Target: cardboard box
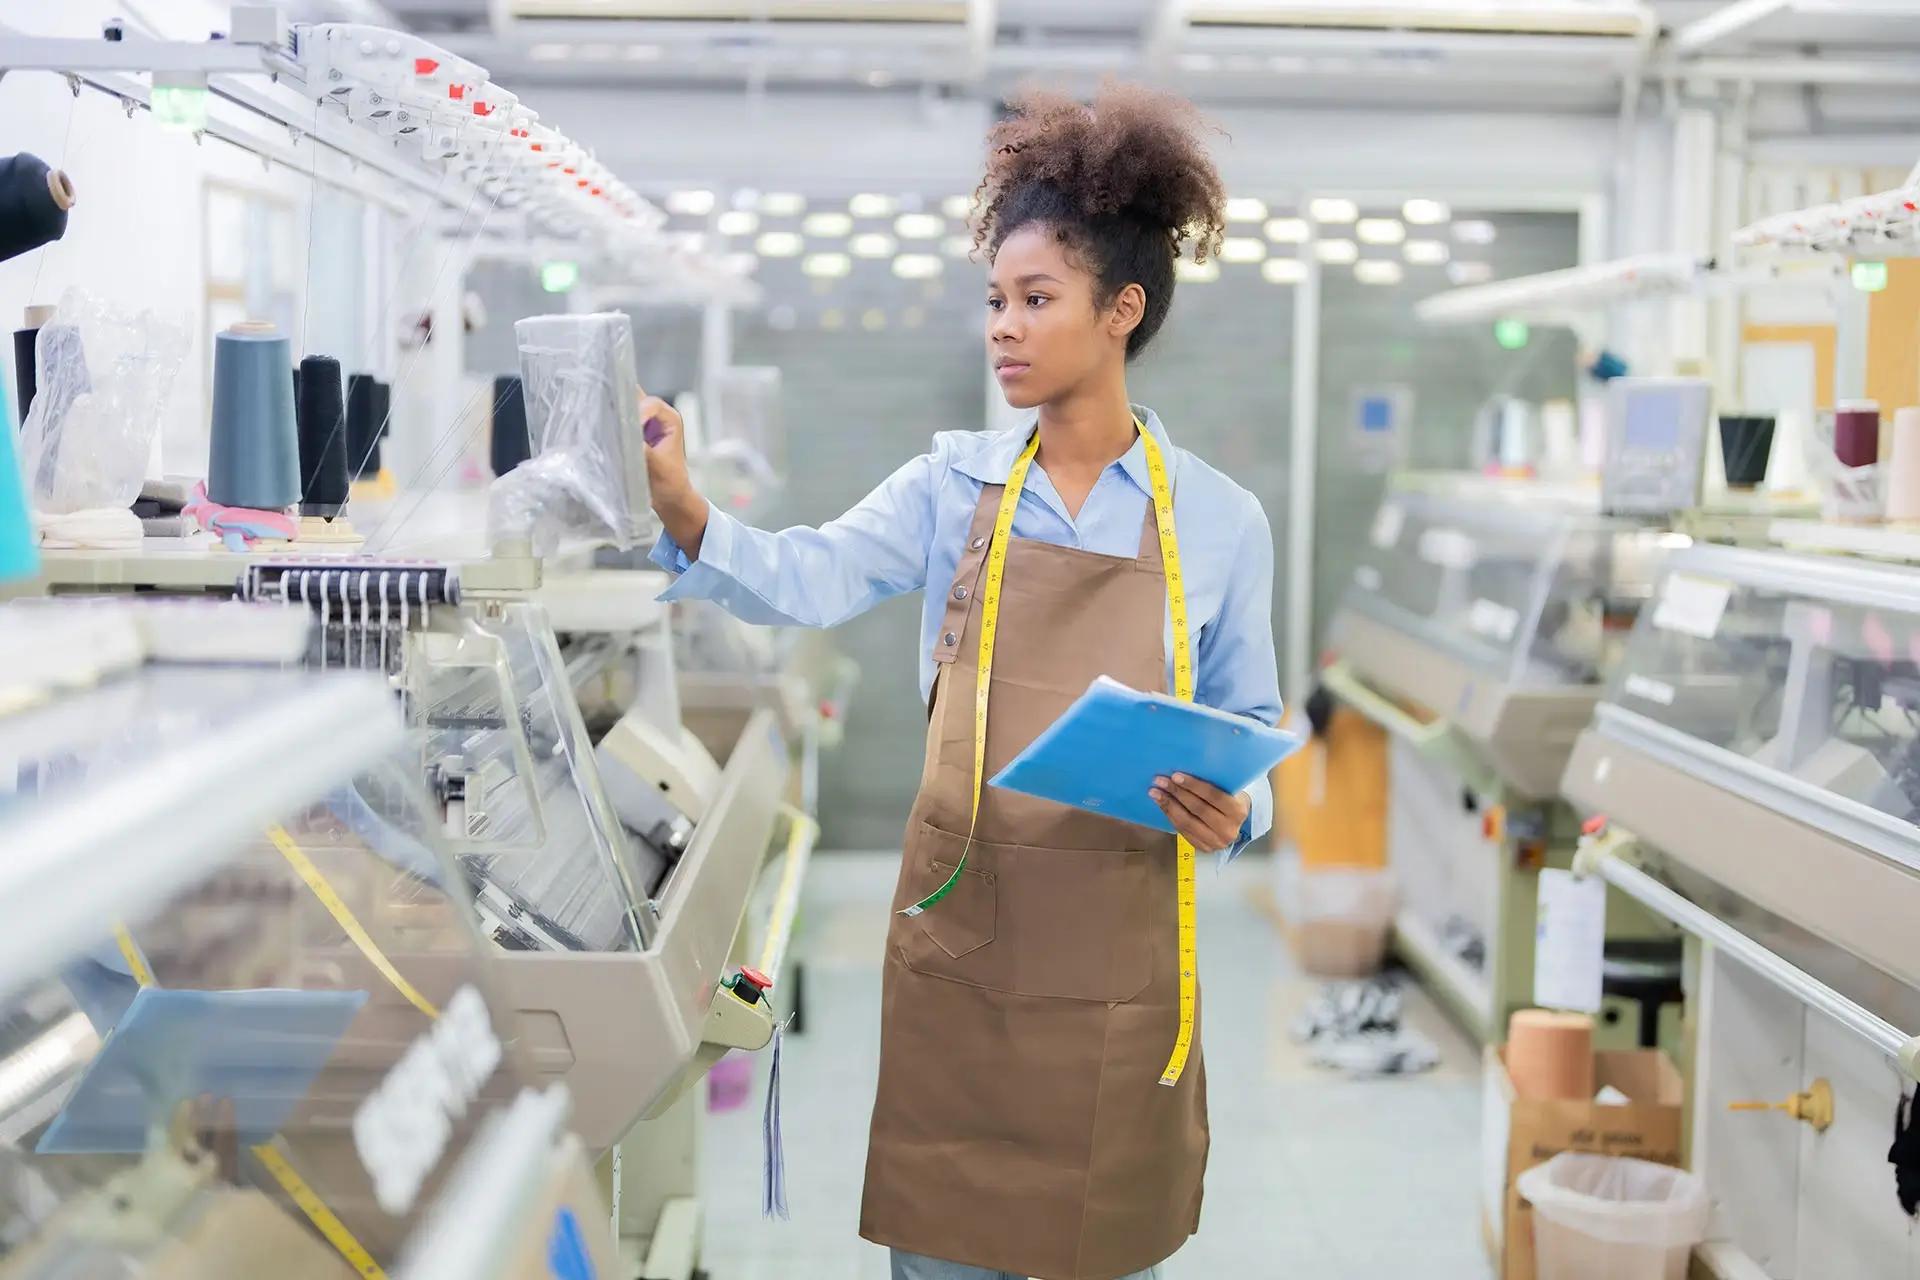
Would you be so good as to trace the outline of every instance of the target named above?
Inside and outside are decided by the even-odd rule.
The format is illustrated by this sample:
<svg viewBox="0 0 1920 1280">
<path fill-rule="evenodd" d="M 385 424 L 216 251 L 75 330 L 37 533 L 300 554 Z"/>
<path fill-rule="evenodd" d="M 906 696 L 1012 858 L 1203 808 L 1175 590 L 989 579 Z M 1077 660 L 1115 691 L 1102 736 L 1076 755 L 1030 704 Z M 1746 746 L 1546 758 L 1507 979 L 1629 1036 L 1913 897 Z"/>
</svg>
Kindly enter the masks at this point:
<svg viewBox="0 0 1920 1280">
<path fill-rule="evenodd" d="M 1685 1084 L 1671 1061 L 1657 1050 L 1603 1051 L 1596 1054 L 1597 1088 L 1613 1087 L 1631 1099 L 1628 1105 L 1608 1106 L 1589 1101 L 1519 1099 L 1505 1066 L 1503 1049 L 1489 1048 L 1485 1053 L 1482 1149 L 1483 1233 L 1500 1280 L 1535 1280 L 1532 1208 L 1521 1201 L 1514 1184 L 1520 1174 L 1565 1151 L 1627 1156 L 1676 1166 L 1680 1164 Z"/>
<path fill-rule="evenodd" d="M 1324 738 L 1312 740 L 1276 767 L 1272 779 L 1276 800 L 1276 840 L 1296 849 L 1305 867 L 1380 869 L 1387 863 L 1388 737 L 1385 731 L 1346 706 L 1336 707 Z M 1304 713 L 1291 716 L 1286 727 L 1303 734 L 1311 732 Z"/>
</svg>

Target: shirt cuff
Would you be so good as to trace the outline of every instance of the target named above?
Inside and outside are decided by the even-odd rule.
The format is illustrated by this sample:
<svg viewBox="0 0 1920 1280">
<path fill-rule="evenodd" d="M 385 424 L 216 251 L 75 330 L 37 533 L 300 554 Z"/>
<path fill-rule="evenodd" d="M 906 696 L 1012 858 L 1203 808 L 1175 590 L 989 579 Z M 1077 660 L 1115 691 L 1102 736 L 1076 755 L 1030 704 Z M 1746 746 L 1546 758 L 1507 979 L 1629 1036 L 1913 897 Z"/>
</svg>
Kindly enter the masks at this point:
<svg viewBox="0 0 1920 1280">
<path fill-rule="evenodd" d="M 650 554 L 652 562 L 675 576 L 675 580 L 659 598 L 663 601 L 709 597 L 717 585 L 734 582 L 734 564 L 738 522 L 710 503 L 708 519 L 697 560 L 690 560 L 684 550 L 668 533 L 663 532 Z"/>
<path fill-rule="evenodd" d="M 1219 866 L 1223 867 L 1235 860 L 1253 841 L 1262 837 L 1271 829 L 1273 813 L 1273 794 L 1270 780 L 1262 778 L 1244 791 L 1250 802 L 1249 815 L 1243 824 L 1239 837 L 1233 845 L 1220 854 Z"/>
</svg>

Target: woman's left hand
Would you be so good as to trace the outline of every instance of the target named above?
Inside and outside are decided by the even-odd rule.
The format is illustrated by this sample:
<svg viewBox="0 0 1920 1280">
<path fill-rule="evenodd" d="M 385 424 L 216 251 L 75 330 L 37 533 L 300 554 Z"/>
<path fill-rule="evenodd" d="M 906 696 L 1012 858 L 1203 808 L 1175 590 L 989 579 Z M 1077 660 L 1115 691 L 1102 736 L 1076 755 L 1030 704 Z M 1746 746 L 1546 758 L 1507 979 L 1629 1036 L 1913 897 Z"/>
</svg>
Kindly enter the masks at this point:
<svg viewBox="0 0 1920 1280">
<path fill-rule="evenodd" d="M 1200 852 L 1215 852 L 1227 849 L 1237 842 L 1251 808 L 1250 800 L 1244 795 L 1231 795 L 1190 775 L 1175 774 L 1158 778 L 1150 794 L 1180 834 Z"/>
</svg>

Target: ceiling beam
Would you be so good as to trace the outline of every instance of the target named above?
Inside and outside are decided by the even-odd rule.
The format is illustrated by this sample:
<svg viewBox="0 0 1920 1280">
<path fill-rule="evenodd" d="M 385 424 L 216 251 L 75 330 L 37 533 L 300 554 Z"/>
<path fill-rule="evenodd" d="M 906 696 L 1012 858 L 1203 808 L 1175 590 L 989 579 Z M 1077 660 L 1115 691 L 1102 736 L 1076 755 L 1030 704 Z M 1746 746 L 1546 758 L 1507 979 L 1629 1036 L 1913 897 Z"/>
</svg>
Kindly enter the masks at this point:
<svg viewBox="0 0 1920 1280">
<path fill-rule="evenodd" d="M 1672 49 L 1682 54 L 1697 54 L 1718 43 L 1789 7 L 1791 0 L 1734 0 L 1720 8 L 1678 30 L 1672 38 Z"/>
</svg>

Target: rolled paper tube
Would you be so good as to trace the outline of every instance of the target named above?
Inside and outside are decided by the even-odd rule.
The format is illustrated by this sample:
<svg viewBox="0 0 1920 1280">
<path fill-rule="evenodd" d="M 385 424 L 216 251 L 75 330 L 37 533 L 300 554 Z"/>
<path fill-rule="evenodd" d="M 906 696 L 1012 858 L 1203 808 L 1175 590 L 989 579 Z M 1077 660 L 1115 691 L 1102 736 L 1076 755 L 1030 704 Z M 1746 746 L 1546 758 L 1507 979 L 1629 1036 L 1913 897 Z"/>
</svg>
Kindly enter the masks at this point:
<svg viewBox="0 0 1920 1280">
<path fill-rule="evenodd" d="M 1862 467 L 1876 464 L 1879 460 L 1880 416 L 1878 405 L 1871 401 L 1841 402 L 1836 411 L 1834 446 L 1836 457 L 1843 466 Z"/>
<path fill-rule="evenodd" d="M 348 496 L 348 456 L 344 398 L 339 360 L 325 356 L 308 356 L 295 371 L 296 403 L 302 479 L 301 515 L 331 518 L 338 515 Z"/>
<path fill-rule="evenodd" d="M 1510 1020 L 1506 1062 L 1516 1092 L 1521 1098 L 1587 1100 L 1594 1095 L 1593 1019 L 1584 1014 L 1532 1009 L 1517 1011 Z"/>
<path fill-rule="evenodd" d="M 532 452 L 523 387 L 520 378 L 514 374 L 494 378 L 493 410 L 490 449 L 491 468 L 496 476 L 505 475 L 530 457 Z"/>
<path fill-rule="evenodd" d="M 1920 521 L 1920 407 L 1904 407 L 1894 415 L 1886 481 L 1886 520 L 1908 522 Z"/>
<path fill-rule="evenodd" d="M 0 261 L 5 261 L 62 238 L 68 224 L 68 216 L 76 201 L 73 185 L 65 173 L 52 169 L 36 156 L 23 152 L 0 159 Z"/>
<path fill-rule="evenodd" d="M 215 504 L 261 510 L 283 510 L 301 500 L 298 434 L 290 369 L 290 343 L 270 323 L 243 322 L 216 336 L 211 439 L 208 469 L 208 496 Z"/>
</svg>

